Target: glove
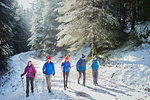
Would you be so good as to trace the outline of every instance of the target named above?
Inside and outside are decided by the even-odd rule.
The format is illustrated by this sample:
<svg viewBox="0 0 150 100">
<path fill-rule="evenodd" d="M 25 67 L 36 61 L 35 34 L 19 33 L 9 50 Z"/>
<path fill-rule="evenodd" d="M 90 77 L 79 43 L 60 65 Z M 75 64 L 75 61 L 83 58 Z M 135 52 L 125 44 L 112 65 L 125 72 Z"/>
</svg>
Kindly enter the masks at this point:
<svg viewBox="0 0 150 100">
<path fill-rule="evenodd" d="M 45 71 L 42 73 L 45 74 Z"/>
<path fill-rule="evenodd" d="M 80 71 L 78 70 L 77 70 L 78 72 Z"/>
<path fill-rule="evenodd" d="M 35 73 L 33 73 L 34 78 L 35 77 Z"/>
<path fill-rule="evenodd" d="M 24 76 L 23 75 L 22 73 L 20 77 Z"/>
<path fill-rule="evenodd" d="M 55 74 L 56 73 L 53 73 L 53 77 Z"/>
</svg>

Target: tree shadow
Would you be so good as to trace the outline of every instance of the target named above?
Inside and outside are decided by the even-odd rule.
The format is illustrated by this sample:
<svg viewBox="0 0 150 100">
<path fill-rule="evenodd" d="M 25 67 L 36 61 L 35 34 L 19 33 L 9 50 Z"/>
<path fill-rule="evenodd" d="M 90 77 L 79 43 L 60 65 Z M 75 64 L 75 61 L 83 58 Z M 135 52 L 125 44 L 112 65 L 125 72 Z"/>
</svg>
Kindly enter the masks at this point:
<svg viewBox="0 0 150 100">
<path fill-rule="evenodd" d="M 116 97 L 116 95 L 102 89 L 93 88 L 89 86 L 86 87 L 90 89 L 95 92 L 96 92 L 96 91 L 104 94 L 108 94 L 112 96 Z"/>
<path fill-rule="evenodd" d="M 84 97 L 89 99 L 92 100 L 96 100 L 90 96 L 92 95 L 87 94 L 87 93 L 79 91 L 77 91 L 71 88 L 69 88 L 68 91 L 73 93 L 77 95 L 76 96 L 80 97 Z"/>
<path fill-rule="evenodd" d="M 110 91 L 117 93 L 120 93 L 128 96 L 132 96 L 130 94 L 126 94 L 126 93 L 120 90 L 112 89 L 105 87 L 101 85 L 98 85 L 98 87 L 103 88 Z"/>
</svg>

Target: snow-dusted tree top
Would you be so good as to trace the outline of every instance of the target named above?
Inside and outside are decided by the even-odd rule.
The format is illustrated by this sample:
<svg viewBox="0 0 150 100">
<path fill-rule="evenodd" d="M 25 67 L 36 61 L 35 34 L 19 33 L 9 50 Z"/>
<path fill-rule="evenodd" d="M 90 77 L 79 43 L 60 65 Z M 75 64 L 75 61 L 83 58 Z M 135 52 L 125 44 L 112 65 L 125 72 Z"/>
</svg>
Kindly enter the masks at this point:
<svg viewBox="0 0 150 100">
<path fill-rule="evenodd" d="M 10 10 L 11 8 L 4 4 L 5 3 L 0 2 L 0 5 Z"/>
<path fill-rule="evenodd" d="M 27 45 L 31 45 L 31 49 L 40 50 L 40 55 L 44 55 L 45 56 L 46 54 L 50 54 L 52 50 L 56 48 L 53 47 L 56 47 L 56 34 L 58 30 L 56 29 L 58 26 L 58 22 L 55 20 L 58 15 L 58 13 L 53 11 L 55 10 L 53 9 L 56 9 L 58 5 L 57 6 L 58 1 L 61 1 L 59 0 L 37 0 L 36 5 L 34 11 L 34 16 L 32 18 L 32 27 L 31 29 L 32 35 L 29 39 L 30 43 Z M 49 48 L 51 49 L 46 49 Z"/>
<path fill-rule="evenodd" d="M 118 24 L 115 18 L 114 18 L 110 15 L 106 13 L 104 9 L 100 9 L 96 7 L 92 6 L 92 0 L 62 0 L 62 2 L 61 2 L 57 5 L 61 6 L 54 11 L 57 11 L 64 16 L 62 16 L 57 18 L 56 20 L 62 23 L 58 28 L 60 31 L 57 35 L 58 43 L 57 41 L 57 46 L 61 47 L 65 46 L 69 46 L 68 50 L 72 51 L 75 50 L 79 49 L 83 44 L 89 42 L 93 36 L 92 35 L 93 30 L 97 37 L 101 38 L 104 40 L 106 40 L 109 32 L 108 30 L 112 28 L 110 27 L 116 26 Z M 93 18 L 93 14 L 94 12 L 94 16 Z M 109 29 L 106 28 L 108 28 L 109 26 Z"/>
</svg>

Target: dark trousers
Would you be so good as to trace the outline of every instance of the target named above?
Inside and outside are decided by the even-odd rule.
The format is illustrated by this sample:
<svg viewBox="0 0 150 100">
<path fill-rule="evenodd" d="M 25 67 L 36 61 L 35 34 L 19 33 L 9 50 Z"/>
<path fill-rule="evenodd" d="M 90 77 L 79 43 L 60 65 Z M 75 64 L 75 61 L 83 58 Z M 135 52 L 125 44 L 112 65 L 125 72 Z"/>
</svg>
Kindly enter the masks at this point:
<svg viewBox="0 0 150 100">
<path fill-rule="evenodd" d="M 86 70 L 82 71 L 77 71 L 79 72 L 79 76 L 78 81 L 80 81 L 81 75 L 82 73 L 83 75 L 83 84 L 85 84 L 86 74 Z"/>
<path fill-rule="evenodd" d="M 68 80 L 69 72 L 63 72 L 63 76 L 64 84 L 64 88 L 67 87 Z"/>
<path fill-rule="evenodd" d="M 29 95 L 29 80 L 31 83 L 31 91 L 34 92 L 34 90 L 32 89 L 34 89 L 33 85 L 34 77 L 28 78 L 30 77 L 26 77 L 26 95 Z"/>
<path fill-rule="evenodd" d="M 92 70 L 93 76 L 93 82 L 96 86 L 98 79 L 98 70 Z"/>
</svg>

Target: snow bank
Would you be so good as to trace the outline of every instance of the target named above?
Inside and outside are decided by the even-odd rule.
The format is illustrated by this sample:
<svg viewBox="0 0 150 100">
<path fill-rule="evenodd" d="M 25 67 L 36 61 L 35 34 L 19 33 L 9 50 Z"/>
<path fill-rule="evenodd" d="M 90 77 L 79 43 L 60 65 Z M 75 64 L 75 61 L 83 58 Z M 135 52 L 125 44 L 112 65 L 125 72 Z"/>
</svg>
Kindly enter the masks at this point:
<svg viewBox="0 0 150 100">
<path fill-rule="evenodd" d="M 133 50 L 125 51 L 123 50 L 127 50 L 123 48 L 115 51 L 113 52 L 115 52 L 113 56 L 111 56 L 110 60 L 114 63 L 115 63 L 113 67 L 111 67 L 112 69 L 112 71 L 107 69 L 106 72 L 111 72 L 111 73 L 108 78 L 111 78 L 111 81 L 116 82 L 123 85 L 128 86 L 137 90 L 142 90 L 149 89 L 150 83 L 150 60 L 150 45 L 148 44 L 142 44 L 141 46 L 137 47 L 136 46 Z M 126 48 L 128 48 L 127 46 Z"/>
<path fill-rule="evenodd" d="M 148 21 L 146 22 L 135 26 L 135 30 L 137 33 L 138 38 L 142 40 L 144 42 L 150 42 L 150 21 Z"/>
<path fill-rule="evenodd" d="M 148 21 L 146 22 L 135 26 L 135 30 L 137 31 L 139 35 L 142 34 L 146 34 L 149 29 L 150 31 L 150 21 Z"/>
</svg>

